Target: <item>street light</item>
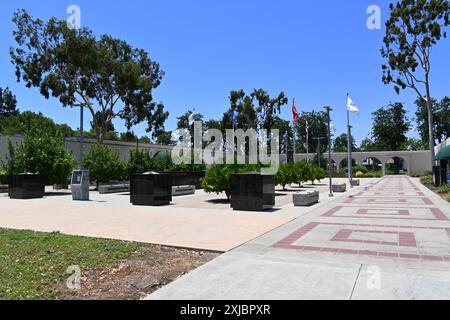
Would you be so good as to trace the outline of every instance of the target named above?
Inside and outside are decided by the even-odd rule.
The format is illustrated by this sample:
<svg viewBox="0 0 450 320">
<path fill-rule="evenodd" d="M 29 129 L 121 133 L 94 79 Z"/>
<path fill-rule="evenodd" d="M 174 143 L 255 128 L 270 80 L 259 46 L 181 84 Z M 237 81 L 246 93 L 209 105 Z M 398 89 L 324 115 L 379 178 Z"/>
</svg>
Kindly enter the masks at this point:
<svg viewBox="0 0 450 320">
<path fill-rule="evenodd" d="M 330 107 L 330 106 L 326 106 L 324 107 L 327 113 L 328 136 L 328 163 L 329 183 L 329 187 L 330 191 L 329 195 L 330 197 L 334 197 L 332 185 L 332 169 L 331 148 L 332 150 L 331 141 L 331 121 L 330 112 L 334 110 Z"/>
</svg>

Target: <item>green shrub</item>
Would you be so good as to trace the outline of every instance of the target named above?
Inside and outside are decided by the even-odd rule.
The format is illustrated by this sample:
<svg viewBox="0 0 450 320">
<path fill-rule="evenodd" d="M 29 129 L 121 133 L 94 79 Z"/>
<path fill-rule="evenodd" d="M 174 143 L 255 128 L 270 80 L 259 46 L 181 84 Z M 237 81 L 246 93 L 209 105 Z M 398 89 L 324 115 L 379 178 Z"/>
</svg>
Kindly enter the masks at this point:
<svg viewBox="0 0 450 320">
<path fill-rule="evenodd" d="M 446 199 L 449 203 L 450 202 L 450 195 L 446 197 Z"/>
<path fill-rule="evenodd" d="M 153 160 L 150 156 L 149 152 L 145 152 L 144 150 L 132 150 L 130 153 L 130 158 L 128 164 L 128 171 L 130 175 L 136 173 L 141 173 L 148 172 L 152 170 L 153 170 L 154 165 L 154 161 Z"/>
<path fill-rule="evenodd" d="M 321 180 L 326 178 L 327 174 L 326 170 L 325 170 L 322 168 L 317 167 L 313 165 L 310 166 L 312 166 L 313 174 L 312 184 L 314 184 L 316 180 L 320 182 Z"/>
<path fill-rule="evenodd" d="M 44 175 L 46 185 L 57 184 L 62 184 L 66 182 L 68 177 L 76 165 L 76 163 L 72 153 L 67 150 L 64 146 L 62 136 L 58 133 L 50 133 L 46 131 L 38 129 L 34 129 L 27 132 L 22 143 L 14 147 L 9 141 L 9 158 L 7 162 L 2 165 L 8 174 L 17 174 L 26 172 Z"/>
<path fill-rule="evenodd" d="M 341 170 L 342 171 L 334 171 L 333 173 L 333 177 L 336 178 L 345 178 L 349 175 L 346 172 Z"/>
<path fill-rule="evenodd" d="M 283 188 L 283 190 L 286 190 L 286 186 L 290 184 L 296 183 L 298 181 L 297 178 L 296 172 L 294 166 L 295 165 L 290 163 L 288 164 L 284 164 L 280 165 L 279 169 L 276 175 L 276 181 L 277 185 L 281 185 Z"/>
<path fill-rule="evenodd" d="M 361 171 L 359 171 L 355 174 L 356 178 L 364 178 L 365 176 L 365 174 Z"/>
<path fill-rule="evenodd" d="M 445 185 L 440 186 L 437 191 L 440 194 L 446 194 L 450 192 L 450 186 L 447 184 L 443 184 Z"/>
<path fill-rule="evenodd" d="M 201 181 L 204 191 L 208 193 L 214 193 L 219 194 L 223 192 L 226 194 L 228 200 L 230 199 L 231 193 L 231 175 L 237 173 L 242 173 L 256 171 L 260 171 L 260 165 L 235 165 L 223 164 L 221 165 L 216 165 L 207 170 L 205 176 Z"/>
<path fill-rule="evenodd" d="M 84 157 L 84 165 L 89 170 L 90 180 L 94 181 L 98 184 L 113 181 L 128 180 L 128 167 L 126 163 L 122 161 L 117 153 L 113 153 L 106 145 L 96 144 L 91 147 L 90 152 Z"/>
<path fill-rule="evenodd" d="M 427 176 L 422 176 L 420 179 L 421 183 L 425 185 L 432 185 L 434 183 L 433 178 L 433 176 L 431 175 L 425 175 Z"/>
<path fill-rule="evenodd" d="M 354 166 L 352 170 L 353 173 L 362 172 L 364 174 L 368 173 L 369 171 L 366 167 L 362 166 L 357 165 L 359 166 Z"/>
<path fill-rule="evenodd" d="M 364 175 L 365 178 L 379 178 L 383 177 L 383 176 L 382 172 L 376 171 L 370 171 L 365 174 Z"/>
</svg>

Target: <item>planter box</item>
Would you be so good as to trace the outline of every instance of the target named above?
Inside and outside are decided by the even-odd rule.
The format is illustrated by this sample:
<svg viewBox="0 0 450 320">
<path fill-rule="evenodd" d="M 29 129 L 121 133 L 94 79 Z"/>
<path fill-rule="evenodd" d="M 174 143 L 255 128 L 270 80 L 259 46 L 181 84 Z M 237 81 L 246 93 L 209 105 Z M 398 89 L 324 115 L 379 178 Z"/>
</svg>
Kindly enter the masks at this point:
<svg viewBox="0 0 450 320">
<path fill-rule="evenodd" d="M 16 174 L 9 177 L 9 189 L 8 194 L 11 199 L 30 199 L 41 198 L 44 196 L 45 190 L 44 178 L 42 175 L 30 174 Z"/>
<path fill-rule="evenodd" d="M 332 188 L 333 190 L 333 192 L 339 193 L 346 192 L 347 186 L 345 183 L 343 184 L 333 184 Z"/>
<path fill-rule="evenodd" d="M 7 185 L 8 183 L 8 176 L 6 175 L 0 175 L 0 185 Z"/>
<path fill-rule="evenodd" d="M 259 173 L 246 173 L 242 174 L 235 174 L 231 176 L 231 185 L 232 189 L 231 194 L 231 206 L 234 210 L 243 211 L 262 211 L 272 209 L 275 204 L 275 177 L 272 175 L 263 175 Z"/>
<path fill-rule="evenodd" d="M 201 172 L 174 172 L 166 173 L 171 175 L 172 179 L 172 186 L 179 186 L 194 185 L 196 189 L 201 189 L 201 179 L 205 177 L 205 172 L 203 171 Z"/>
<path fill-rule="evenodd" d="M 133 205 L 146 206 L 158 206 L 169 205 L 172 200 L 172 195 L 171 174 L 164 174 L 150 173 L 148 174 L 134 174 L 131 176 L 130 187 L 130 200 Z"/>
<path fill-rule="evenodd" d="M 130 184 L 126 183 L 122 183 L 124 184 L 114 184 L 100 185 L 98 188 L 98 192 L 101 194 L 108 194 L 117 193 L 128 192 L 130 189 Z"/>
<path fill-rule="evenodd" d="M 358 179 L 356 180 L 352 180 L 351 183 L 352 186 L 357 186 L 355 187 L 360 186 L 360 180 Z"/>
<path fill-rule="evenodd" d="M 187 185 L 185 186 L 173 186 L 172 189 L 172 196 L 176 196 L 189 195 L 195 194 L 196 189 L 194 185 Z"/>
<path fill-rule="evenodd" d="M 315 191 L 309 192 L 311 191 L 306 191 L 304 192 L 300 192 L 293 195 L 293 200 L 294 206 L 303 206 L 301 207 L 311 206 L 318 203 L 319 201 L 319 191 Z"/>
<path fill-rule="evenodd" d="M 8 193 L 9 188 L 8 185 L 0 184 L 0 193 Z"/>
</svg>

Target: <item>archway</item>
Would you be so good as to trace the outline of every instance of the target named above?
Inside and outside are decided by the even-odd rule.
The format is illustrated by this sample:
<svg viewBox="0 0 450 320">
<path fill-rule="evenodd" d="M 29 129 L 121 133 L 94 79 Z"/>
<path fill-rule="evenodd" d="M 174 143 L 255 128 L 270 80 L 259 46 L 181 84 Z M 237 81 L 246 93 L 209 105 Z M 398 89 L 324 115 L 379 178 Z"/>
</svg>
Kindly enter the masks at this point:
<svg viewBox="0 0 450 320">
<path fill-rule="evenodd" d="M 348 159 L 346 158 L 342 160 L 341 160 L 339 164 L 339 167 L 341 171 L 343 171 L 347 172 L 348 168 Z M 352 159 L 352 167 L 356 167 L 358 163 L 357 162 L 355 159 Z"/>
<path fill-rule="evenodd" d="M 388 160 L 387 160 L 385 164 L 386 168 L 386 174 L 389 175 L 397 175 L 408 174 L 409 170 L 408 169 L 408 164 L 406 160 L 400 157 L 394 157 Z"/>
<path fill-rule="evenodd" d="M 368 157 L 370 158 L 366 158 L 361 164 L 363 166 L 369 171 L 377 172 L 381 172 L 383 169 L 383 165 L 382 161 L 375 157 Z"/>
</svg>

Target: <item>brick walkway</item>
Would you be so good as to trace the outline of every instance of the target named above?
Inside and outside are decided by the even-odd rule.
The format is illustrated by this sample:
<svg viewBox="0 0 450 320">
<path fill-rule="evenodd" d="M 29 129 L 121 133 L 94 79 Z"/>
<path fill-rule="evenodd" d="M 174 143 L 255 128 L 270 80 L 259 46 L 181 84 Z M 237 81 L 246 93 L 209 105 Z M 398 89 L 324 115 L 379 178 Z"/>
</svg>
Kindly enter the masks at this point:
<svg viewBox="0 0 450 320">
<path fill-rule="evenodd" d="M 152 295 L 150 299 L 347 299 L 450 299 L 450 205 L 438 196 L 420 184 L 418 179 L 400 176 L 396 177 L 386 177 L 373 184 L 359 189 L 349 196 L 335 200 L 226 254 Z M 368 284 L 375 271 L 379 272 L 380 286 L 374 289 Z"/>
</svg>

